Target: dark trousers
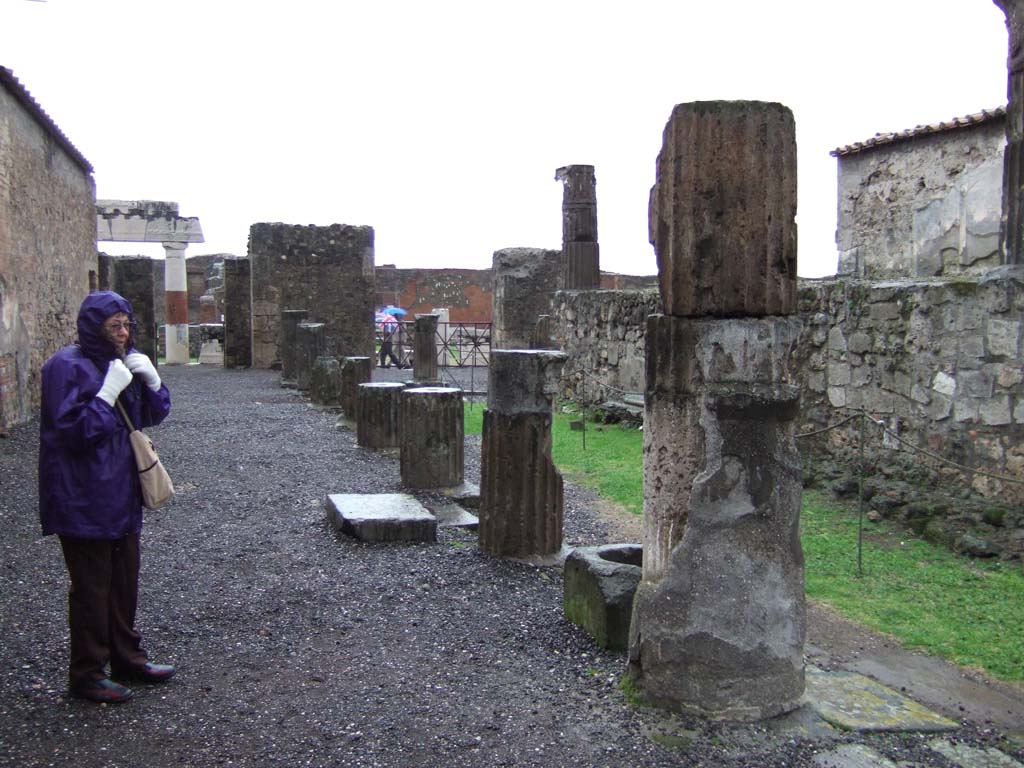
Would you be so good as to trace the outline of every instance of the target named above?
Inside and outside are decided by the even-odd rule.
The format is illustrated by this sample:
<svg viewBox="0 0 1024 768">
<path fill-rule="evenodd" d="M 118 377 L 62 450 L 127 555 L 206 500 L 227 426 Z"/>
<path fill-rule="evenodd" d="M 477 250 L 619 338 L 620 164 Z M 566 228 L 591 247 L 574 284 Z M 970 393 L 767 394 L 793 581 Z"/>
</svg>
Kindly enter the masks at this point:
<svg viewBox="0 0 1024 768">
<path fill-rule="evenodd" d="M 401 364 L 398 358 L 397 359 L 393 352 L 393 342 L 389 339 L 382 341 L 379 355 L 380 363 L 380 367 L 387 367 L 386 359 L 390 356 L 392 363 L 401 368 Z"/>
<path fill-rule="evenodd" d="M 60 540 L 70 579 L 69 602 L 70 653 L 69 682 L 72 687 L 106 677 L 105 666 L 109 661 L 113 673 L 124 672 L 144 665 L 148 659 L 141 645 L 141 636 L 134 628 L 137 607 L 140 558 L 139 534 L 135 533 L 118 540 L 90 540 L 61 536 Z"/>
</svg>

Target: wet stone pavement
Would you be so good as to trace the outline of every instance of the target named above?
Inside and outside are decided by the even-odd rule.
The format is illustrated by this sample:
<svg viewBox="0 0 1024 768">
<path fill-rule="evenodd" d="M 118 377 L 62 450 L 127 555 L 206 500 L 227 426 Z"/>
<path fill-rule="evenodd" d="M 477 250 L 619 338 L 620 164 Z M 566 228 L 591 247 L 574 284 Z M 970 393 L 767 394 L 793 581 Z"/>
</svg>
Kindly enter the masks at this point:
<svg viewBox="0 0 1024 768">
<path fill-rule="evenodd" d="M 481 554 L 473 532 L 444 528 L 432 544 L 367 544 L 334 532 L 323 509 L 327 494 L 402 493 L 397 459 L 358 449 L 354 433 L 335 428 L 335 416 L 312 407 L 294 391 L 278 387 L 278 373 L 189 366 L 162 370 L 172 392 L 172 414 L 152 435 L 180 491 L 170 508 L 149 514 L 144 532 L 139 625 L 153 660 L 177 664 L 179 674 L 166 686 L 137 686 L 135 700 L 122 706 L 100 706 L 66 698 L 66 581 L 58 543 L 39 537 L 36 498 L 36 423 L 15 427 L 0 445 L 0 746 L 0 766 L 615 766 L 803 766 L 842 765 L 957 766 L 983 755 L 1021 762 L 1024 754 L 999 728 L 962 720 L 945 732 L 853 731 L 831 726 L 806 707 L 788 716 L 752 726 L 713 724 L 634 706 L 618 686 L 625 654 L 602 651 L 562 616 L 562 569 L 522 565 Z M 576 546 L 616 541 L 590 493 L 566 484 L 566 543 Z M 467 438 L 466 479 L 479 481 L 479 438 Z M 375 371 L 375 380 L 399 377 L 408 371 Z"/>
</svg>

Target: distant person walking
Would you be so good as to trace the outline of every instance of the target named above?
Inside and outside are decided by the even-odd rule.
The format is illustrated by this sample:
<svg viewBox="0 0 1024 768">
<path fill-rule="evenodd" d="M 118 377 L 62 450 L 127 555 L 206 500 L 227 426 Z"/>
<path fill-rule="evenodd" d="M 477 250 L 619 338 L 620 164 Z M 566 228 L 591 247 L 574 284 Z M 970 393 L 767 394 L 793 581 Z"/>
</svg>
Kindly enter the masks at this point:
<svg viewBox="0 0 1024 768">
<path fill-rule="evenodd" d="M 401 362 L 395 355 L 393 351 L 393 337 L 399 328 L 399 324 L 395 317 L 382 311 L 376 314 L 376 321 L 381 333 L 381 344 L 379 354 L 379 365 L 383 368 L 390 368 L 386 361 L 389 358 L 394 365 L 400 369 L 404 367 Z"/>
<path fill-rule="evenodd" d="M 70 636 L 69 691 L 73 696 L 103 703 L 121 703 L 131 698 L 132 690 L 116 681 L 165 682 L 174 674 L 173 666 L 150 663 L 135 625 L 140 561 L 140 532 L 143 524 L 142 501 L 137 469 L 124 420 L 114 405 L 119 400 L 137 428 L 159 424 L 170 412 L 170 395 L 149 358 L 133 348 L 135 324 L 130 303 L 116 292 L 104 291 L 91 294 L 81 304 L 77 320 L 78 341 L 54 354 L 42 367 L 39 472 L 39 508 L 43 535 L 58 535 L 70 580 L 68 615 Z"/>
</svg>

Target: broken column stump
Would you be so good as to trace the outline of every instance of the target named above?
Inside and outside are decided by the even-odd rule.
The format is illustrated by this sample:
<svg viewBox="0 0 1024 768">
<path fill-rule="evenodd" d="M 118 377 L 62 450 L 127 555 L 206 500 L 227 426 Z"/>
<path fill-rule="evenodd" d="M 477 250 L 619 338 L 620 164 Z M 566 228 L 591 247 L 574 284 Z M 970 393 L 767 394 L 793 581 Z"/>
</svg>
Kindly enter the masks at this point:
<svg viewBox="0 0 1024 768">
<path fill-rule="evenodd" d="M 489 375 L 488 408 L 484 411 L 481 464 L 481 494 L 479 514 L 479 541 L 481 549 L 497 556 L 524 558 L 558 553 L 562 547 L 563 509 L 563 481 L 551 458 L 551 409 L 559 375 L 567 356 L 561 352 L 545 350 L 492 350 Z"/>
<path fill-rule="evenodd" d="M 567 556 L 563 571 L 563 608 L 566 618 L 586 631 L 600 647 L 621 650 L 627 650 L 634 595 L 642 573 L 643 550 L 641 546 L 625 543 L 590 547 L 577 547 Z"/>
<path fill-rule="evenodd" d="M 459 486 L 464 480 L 464 443 L 462 390 L 443 387 L 417 387 L 403 390 L 399 397 L 400 407 L 400 471 L 402 483 L 409 488 L 429 489 Z"/>
<path fill-rule="evenodd" d="M 555 179 L 563 181 L 562 228 L 563 268 L 562 289 L 567 290 L 579 290 L 596 289 L 600 287 L 599 247 L 597 233 L 596 198 L 596 181 L 593 165 L 571 165 L 557 169 Z"/>
<path fill-rule="evenodd" d="M 296 340 L 294 357 L 295 367 L 295 388 L 304 391 L 310 390 L 312 371 L 316 359 L 324 355 L 326 342 L 325 333 L 325 324 L 301 322 L 296 327 Z"/>
<path fill-rule="evenodd" d="M 280 320 L 279 357 L 281 365 L 281 387 L 296 387 L 296 379 L 297 328 L 300 323 L 305 322 L 308 314 L 307 310 L 282 310 Z"/>
<path fill-rule="evenodd" d="M 344 357 L 341 363 L 341 404 L 345 418 L 354 424 L 358 421 L 359 386 L 370 381 L 372 377 L 372 359 L 368 357 L 351 357 Z"/>
<path fill-rule="evenodd" d="M 398 448 L 400 436 L 400 394 L 405 388 L 401 382 L 379 382 L 375 383 L 361 383 L 358 387 L 357 445 L 375 451 Z"/>
<path fill-rule="evenodd" d="M 649 316 L 646 333 L 643 574 L 634 599 L 628 672 L 647 699 L 655 705 L 712 718 L 749 721 L 771 717 L 798 707 L 804 690 L 803 646 L 806 632 L 803 555 L 798 533 L 803 471 L 794 438 L 800 399 L 791 360 L 800 332 L 800 320 L 787 314 L 795 310 L 795 129 L 790 111 L 781 105 L 756 102 L 703 102 L 676 106 L 668 125 L 650 205 L 651 235 L 658 255 L 661 292 L 666 314 Z"/>
<path fill-rule="evenodd" d="M 310 399 L 313 403 L 330 407 L 336 407 L 341 405 L 341 366 L 337 359 L 329 356 L 320 356 L 315 360 L 310 379 Z"/>
<path fill-rule="evenodd" d="M 436 338 L 439 316 L 435 314 L 418 314 L 415 319 L 414 326 L 414 338 L 413 381 L 419 386 L 436 386 L 440 384 L 436 346 Z"/>
</svg>

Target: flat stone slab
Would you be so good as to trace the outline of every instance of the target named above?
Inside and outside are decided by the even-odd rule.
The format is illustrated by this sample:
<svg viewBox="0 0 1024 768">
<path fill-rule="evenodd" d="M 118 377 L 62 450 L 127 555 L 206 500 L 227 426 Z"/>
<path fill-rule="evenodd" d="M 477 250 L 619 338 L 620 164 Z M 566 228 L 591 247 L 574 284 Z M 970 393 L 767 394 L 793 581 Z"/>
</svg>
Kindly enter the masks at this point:
<svg viewBox="0 0 1024 768">
<path fill-rule="evenodd" d="M 990 747 L 984 749 L 963 744 L 955 744 L 943 739 L 938 739 L 928 743 L 928 747 L 942 755 L 951 762 L 963 768 L 1024 768 L 1021 763 L 995 748 Z"/>
<path fill-rule="evenodd" d="M 456 527 L 471 530 L 476 530 L 480 524 L 477 516 L 469 512 L 461 506 L 453 502 L 444 501 L 431 504 L 430 510 L 438 520 L 439 527 L 443 528 Z"/>
<path fill-rule="evenodd" d="M 463 507 L 467 507 L 478 511 L 480 504 L 480 491 L 479 486 L 471 482 L 464 482 L 457 486 L 439 489 L 441 493 Z"/>
<path fill-rule="evenodd" d="M 826 722 L 845 729 L 859 732 L 882 731 L 945 731 L 959 728 L 959 724 L 925 708 L 916 702 L 860 674 L 843 671 L 828 672 L 809 665 L 806 669 L 806 696 L 809 703 Z"/>
<path fill-rule="evenodd" d="M 330 494 L 326 499 L 325 506 L 328 517 L 336 529 L 361 540 L 369 542 L 435 542 L 438 520 L 417 500 L 408 494 Z"/>
</svg>

